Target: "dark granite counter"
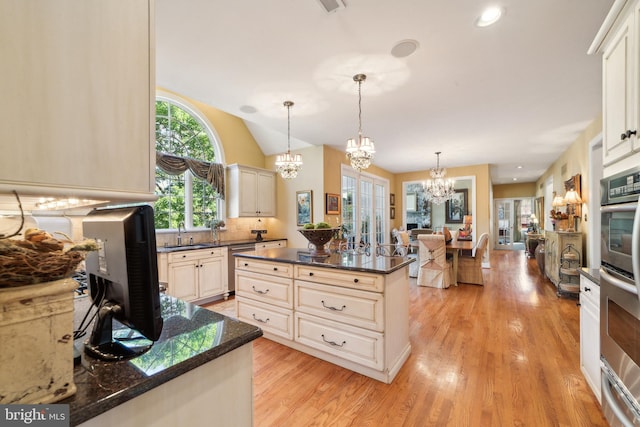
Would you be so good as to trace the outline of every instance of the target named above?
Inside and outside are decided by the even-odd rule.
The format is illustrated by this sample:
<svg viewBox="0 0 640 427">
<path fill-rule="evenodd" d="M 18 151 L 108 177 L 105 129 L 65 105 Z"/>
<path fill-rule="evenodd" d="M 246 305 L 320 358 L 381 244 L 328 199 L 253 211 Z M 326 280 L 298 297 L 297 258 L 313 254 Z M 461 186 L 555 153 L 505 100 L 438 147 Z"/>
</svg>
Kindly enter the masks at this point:
<svg viewBox="0 0 640 427">
<path fill-rule="evenodd" d="M 77 389 L 77 394 L 57 403 L 70 405 L 71 426 L 84 422 L 164 383 L 236 349 L 262 336 L 262 330 L 257 327 L 166 295 L 161 295 L 161 301 L 164 324 L 161 336 L 149 351 L 133 359 L 115 362 L 104 362 L 83 354 L 81 364 L 74 368 L 74 379 Z M 90 304 L 90 297 L 79 297 L 75 299 L 74 327 L 79 325 Z M 77 346 L 87 339 L 90 332 L 89 328 L 86 336 L 75 341 Z"/>
<path fill-rule="evenodd" d="M 188 250 L 193 250 L 211 248 L 222 247 L 226 247 L 251 244 L 274 241 L 287 240 L 286 238 L 269 238 L 263 237 L 263 240 L 259 241 L 252 239 L 236 240 L 222 241 L 218 243 L 196 243 L 192 245 L 187 244 L 180 246 L 170 246 L 166 247 L 160 246 L 157 247 L 157 253 L 167 253 Z"/>
<path fill-rule="evenodd" d="M 277 262 L 310 265 L 317 267 L 322 267 L 373 273 L 382 274 L 389 274 L 406 266 L 415 261 L 415 258 L 382 256 L 346 253 L 333 253 L 329 256 L 319 257 L 312 257 L 307 249 L 293 248 L 275 248 L 273 249 L 265 249 L 253 252 L 248 252 L 233 254 L 237 257 L 260 259 Z"/>
<path fill-rule="evenodd" d="M 599 286 L 600 284 L 600 276 L 599 269 L 596 269 L 584 267 L 580 269 L 579 273 L 587 278 L 595 284 Z"/>
</svg>

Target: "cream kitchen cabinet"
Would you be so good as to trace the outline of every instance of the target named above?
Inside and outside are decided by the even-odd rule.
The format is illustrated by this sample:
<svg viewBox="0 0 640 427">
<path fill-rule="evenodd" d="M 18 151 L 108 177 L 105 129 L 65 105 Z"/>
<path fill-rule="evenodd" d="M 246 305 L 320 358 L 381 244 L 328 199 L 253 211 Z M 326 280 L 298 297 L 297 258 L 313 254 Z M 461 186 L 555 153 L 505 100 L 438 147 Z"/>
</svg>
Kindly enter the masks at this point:
<svg viewBox="0 0 640 427">
<path fill-rule="evenodd" d="M 334 268 L 319 267 L 238 256 L 236 260 L 236 306 L 239 319 L 261 327 L 266 338 L 386 383 L 390 383 L 410 354 L 411 349 L 408 332 L 408 271 L 406 267 L 387 274 L 380 274 Z"/>
<path fill-rule="evenodd" d="M 287 240 L 279 240 L 275 241 L 261 242 L 255 244 L 255 249 L 257 250 L 261 249 L 282 248 L 286 248 L 287 246 Z"/>
<path fill-rule="evenodd" d="M 272 171 L 233 164 L 228 167 L 228 184 L 227 188 L 228 200 L 228 217 L 272 217 L 276 215 L 276 174 Z"/>
<path fill-rule="evenodd" d="M 238 319 L 261 327 L 266 334 L 283 338 L 287 340 L 293 340 L 293 266 L 289 264 L 249 259 L 236 257 L 236 299 L 236 311 Z"/>
<path fill-rule="evenodd" d="M 640 81 L 638 63 L 640 56 L 640 2 L 636 0 L 623 2 L 617 0 L 588 52 L 593 53 L 598 52 L 603 54 L 603 156 L 604 176 L 609 176 L 640 162 L 640 141 L 637 133 L 640 122 L 639 116 L 640 112 L 639 101 Z"/>
<path fill-rule="evenodd" d="M 0 194 L 13 190 L 26 195 L 45 195 L 114 200 L 154 201 L 155 142 L 154 133 L 155 111 L 154 0 L 134 0 L 123 2 L 92 0 L 82 1 L 58 0 L 54 2 L 32 2 L 10 1 L 0 15 L 0 54 L 3 60 L 0 66 L 0 115 L 3 119 L 0 136 L 7 148 L 0 158 Z"/>
<path fill-rule="evenodd" d="M 600 286 L 581 274 L 580 279 L 580 367 L 587 382 L 596 396 L 601 403 L 600 356 Z"/>
<path fill-rule="evenodd" d="M 229 294 L 228 288 L 227 261 L 227 248 L 212 248 L 210 249 L 188 250 L 159 254 L 159 280 L 166 283 L 166 292 L 170 295 L 189 302 L 198 302 L 222 295 L 226 299 Z"/>
</svg>

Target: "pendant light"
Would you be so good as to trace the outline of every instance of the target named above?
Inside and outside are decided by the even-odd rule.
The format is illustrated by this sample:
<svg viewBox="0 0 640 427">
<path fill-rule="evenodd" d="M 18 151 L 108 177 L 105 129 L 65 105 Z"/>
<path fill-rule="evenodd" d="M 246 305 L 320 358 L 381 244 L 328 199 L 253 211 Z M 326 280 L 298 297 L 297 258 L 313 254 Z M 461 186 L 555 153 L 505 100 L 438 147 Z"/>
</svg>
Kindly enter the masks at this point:
<svg viewBox="0 0 640 427">
<path fill-rule="evenodd" d="M 283 154 L 278 155 L 275 162 L 277 172 L 285 179 L 291 179 L 296 178 L 299 171 L 303 163 L 300 154 L 291 155 L 290 150 L 290 109 L 295 104 L 291 101 L 285 101 L 283 104 L 287 109 L 288 126 L 287 133 L 287 152 Z"/>
<path fill-rule="evenodd" d="M 437 158 L 437 164 L 436 168 L 432 168 L 430 172 L 432 179 L 427 181 L 424 185 L 424 189 L 427 195 L 427 198 L 436 204 L 441 204 L 447 200 L 451 199 L 455 193 L 454 184 L 455 186 L 455 181 L 451 179 L 445 179 L 446 173 L 446 169 L 439 167 L 439 156 L 442 152 L 436 152 Z"/>
<path fill-rule="evenodd" d="M 373 141 L 370 138 L 362 136 L 362 120 L 361 97 L 361 88 L 362 82 L 366 80 L 366 74 L 356 74 L 353 78 L 354 81 L 358 83 L 358 117 L 359 123 L 357 140 L 352 138 L 347 141 L 347 146 L 346 151 L 352 167 L 358 171 L 358 172 L 369 167 L 374 157 L 375 149 Z"/>
</svg>

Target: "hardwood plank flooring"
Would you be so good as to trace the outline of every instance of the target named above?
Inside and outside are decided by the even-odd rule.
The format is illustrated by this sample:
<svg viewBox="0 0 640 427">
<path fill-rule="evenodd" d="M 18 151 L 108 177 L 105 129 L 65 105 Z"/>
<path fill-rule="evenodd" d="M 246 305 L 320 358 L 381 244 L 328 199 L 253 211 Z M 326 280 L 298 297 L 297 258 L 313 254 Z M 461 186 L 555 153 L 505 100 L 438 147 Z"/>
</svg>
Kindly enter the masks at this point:
<svg viewBox="0 0 640 427">
<path fill-rule="evenodd" d="M 415 278 L 410 281 L 410 337 L 413 352 L 391 385 L 384 384 L 262 338 L 254 341 L 254 426 L 578 426 L 607 426 L 599 405 L 579 369 L 579 310 L 575 300 L 557 298 L 554 286 L 541 275 L 535 260 L 526 259 L 522 251 L 491 251 L 491 269 L 484 269 L 485 286 L 463 285 L 443 290 L 416 286 Z"/>
</svg>

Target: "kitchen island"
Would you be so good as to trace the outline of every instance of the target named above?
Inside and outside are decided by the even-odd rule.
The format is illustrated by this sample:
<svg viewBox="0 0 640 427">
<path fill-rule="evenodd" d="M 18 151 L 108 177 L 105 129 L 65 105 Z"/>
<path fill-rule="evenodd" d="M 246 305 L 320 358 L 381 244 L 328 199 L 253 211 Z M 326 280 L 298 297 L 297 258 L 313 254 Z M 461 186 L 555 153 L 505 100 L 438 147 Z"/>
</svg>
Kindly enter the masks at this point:
<svg viewBox="0 0 640 427">
<path fill-rule="evenodd" d="M 83 354 L 81 363 L 74 368 L 74 379 L 77 389 L 76 394 L 58 403 L 70 405 L 71 426 L 120 426 L 211 425 L 213 418 L 222 425 L 249 426 L 253 425 L 252 360 L 252 341 L 262 335 L 260 328 L 166 295 L 160 295 L 164 325 L 161 336 L 148 352 L 132 359 L 114 362 L 104 362 Z M 90 297 L 84 296 L 75 299 L 74 324 L 78 326 L 90 304 Z M 76 340 L 76 346 L 81 345 L 83 339 Z"/>
<path fill-rule="evenodd" d="M 266 338 L 383 382 L 390 384 L 412 351 L 409 338 L 409 283 L 408 266 L 415 259 L 403 257 L 391 257 L 346 253 L 334 253 L 325 257 L 312 257 L 306 249 L 283 248 L 262 250 L 251 253 L 235 254 L 236 282 L 236 311 L 239 319 L 261 327 Z"/>
</svg>

